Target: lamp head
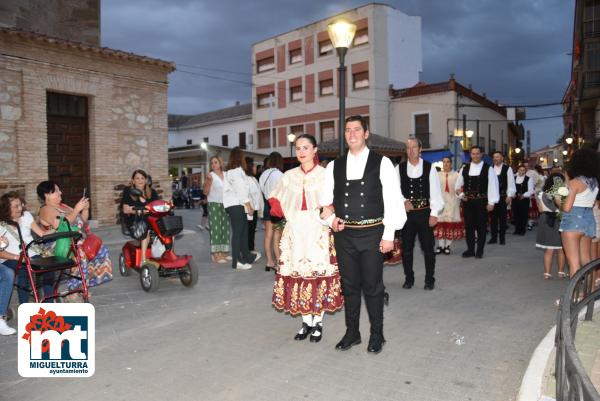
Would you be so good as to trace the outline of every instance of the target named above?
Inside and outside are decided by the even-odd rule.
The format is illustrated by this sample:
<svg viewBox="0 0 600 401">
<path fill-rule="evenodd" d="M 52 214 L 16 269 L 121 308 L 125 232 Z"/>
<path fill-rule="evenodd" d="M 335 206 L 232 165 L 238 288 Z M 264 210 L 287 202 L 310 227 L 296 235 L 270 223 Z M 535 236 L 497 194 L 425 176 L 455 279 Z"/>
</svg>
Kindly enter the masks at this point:
<svg viewBox="0 0 600 401">
<path fill-rule="evenodd" d="M 466 135 L 469 139 L 470 138 L 474 135 L 474 131 L 472 130 L 468 130 L 466 131 Z"/>
<path fill-rule="evenodd" d="M 521 152 L 521 148 L 517 147 L 514 149 L 514 151 L 517 155 L 518 154 Z"/>
<path fill-rule="evenodd" d="M 330 39 L 332 43 L 335 48 L 349 48 L 353 40 L 354 36 L 356 32 L 356 25 L 345 20 L 338 20 L 328 25 L 328 32 Z"/>
<path fill-rule="evenodd" d="M 287 135 L 287 138 L 290 143 L 293 143 L 295 141 L 296 137 L 296 135 L 292 133 L 291 133 Z"/>
<path fill-rule="evenodd" d="M 571 145 L 573 142 L 573 138 L 571 137 L 569 137 L 565 139 L 565 142 L 569 145 Z"/>
</svg>

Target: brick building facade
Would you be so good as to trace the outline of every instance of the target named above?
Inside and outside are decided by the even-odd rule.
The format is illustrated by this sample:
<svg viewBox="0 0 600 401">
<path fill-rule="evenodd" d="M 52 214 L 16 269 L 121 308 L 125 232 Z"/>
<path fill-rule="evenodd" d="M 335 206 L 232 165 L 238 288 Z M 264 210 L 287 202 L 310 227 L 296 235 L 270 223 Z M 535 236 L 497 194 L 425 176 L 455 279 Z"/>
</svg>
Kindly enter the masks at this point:
<svg viewBox="0 0 600 401">
<path fill-rule="evenodd" d="M 91 194 L 92 218 L 102 224 L 114 224 L 117 206 L 115 200 L 120 195 L 120 186 L 128 183 L 133 170 L 141 168 L 153 175 L 155 185 L 163 188 L 165 196 L 170 196 L 167 145 L 167 76 L 175 68 L 173 63 L 66 39 L 62 39 L 9 27 L 0 28 L 0 193 L 15 189 L 23 192 L 32 212 L 37 212 L 39 205 L 34 191 L 39 182 L 49 179 L 57 181 L 61 187 L 65 203 L 73 205 L 87 188 Z"/>
</svg>

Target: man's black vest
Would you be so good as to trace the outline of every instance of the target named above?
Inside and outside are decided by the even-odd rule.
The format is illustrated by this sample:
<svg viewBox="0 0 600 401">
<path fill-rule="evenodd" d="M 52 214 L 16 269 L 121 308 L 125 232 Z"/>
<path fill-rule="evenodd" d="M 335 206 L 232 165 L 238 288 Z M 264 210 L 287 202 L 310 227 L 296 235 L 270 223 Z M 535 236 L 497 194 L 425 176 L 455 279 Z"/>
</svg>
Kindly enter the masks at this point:
<svg viewBox="0 0 600 401">
<path fill-rule="evenodd" d="M 486 163 L 484 161 L 479 176 L 470 176 L 469 173 L 471 163 L 467 164 L 463 169 L 464 192 L 468 197 L 487 198 L 488 180 L 488 175 L 490 166 Z"/>
<path fill-rule="evenodd" d="M 429 207 L 430 192 L 429 179 L 430 171 L 432 166 L 430 162 L 423 160 L 422 175 L 417 178 L 413 178 L 409 177 L 407 172 L 408 162 L 402 162 L 399 166 L 401 190 L 405 199 L 413 201 L 413 207 L 418 208 Z"/>
<path fill-rule="evenodd" d="M 333 173 L 334 177 L 334 202 L 335 214 L 342 219 L 355 221 L 362 220 L 383 218 L 384 208 L 382 186 L 380 179 L 380 168 L 382 156 L 370 150 L 362 178 L 354 180 L 348 180 L 346 175 L 347 155 L 335 160 Z"/>
<path fill-rule="evenodd" d="M 507 189 L 508 181 L 507 177 L 508 167 L 506 164 L 502 164 L 501 171 L 499 175 L 497 175 L 499 183 L 499 193 L 501 197 L 505 197 L 507 194 Z"/>
<path fill-rule="evenodd" d="M 527 192 L 528 190 L 528 182 L 530 177 L 529 176 L 525 176 L 523 182 L 520 184 L 515 183 L 516 189 L 516 193 L 521 195 Z"/>
</svg>

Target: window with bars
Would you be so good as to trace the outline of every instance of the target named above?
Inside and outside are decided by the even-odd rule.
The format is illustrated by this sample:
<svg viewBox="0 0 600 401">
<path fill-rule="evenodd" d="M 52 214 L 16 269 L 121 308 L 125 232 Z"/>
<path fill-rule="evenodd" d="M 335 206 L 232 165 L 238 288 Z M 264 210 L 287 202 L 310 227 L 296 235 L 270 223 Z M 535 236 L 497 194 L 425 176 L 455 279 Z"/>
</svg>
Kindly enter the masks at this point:
<svg viewBox="0 0 600 401">
<path fill-rule="evenodd" d="M 299 49 L 290 50 L 289 53 L 289 64 L 294 64 L 302 62 L 303 58 L 302 57 L 302 51 L 299 47 Z"/>
<path fill-rule="evenodd" d="M 275 60 L 274 56 L 272 57 L 265 58 L 263 59 L 257 60 L 257 73 L 261 73 L 266 71 L 273 70 L 275 67 Z"/>
<path fill-rule="evenodd" d="M 334 91 L 333 83 L 333 79 L 326 79 L 319 82 L 319 92 L 320 96 L 326 96 L 333 95 Z"/>
<path fill-rule="evenodd" d="M 326 40 L 319 42 L 319 56 L 324 56 L 332 54 L 334 49 L 332 42 L 329 40 Z"/>
<path fill-rule="evenodd" d="M 334 139 L 336 138 L 335 129 L 335 125 L 334 121 L 325 121 L 327 122 L 322 122 L 319 124 L 320 128 L 321 141 L 323 142 Z"/>
<path fill-rule="evenodd" d="M 239 143 L 239 147 L 242 149 L 246 149 L 247 145 L 246 144 L 246 132 L 240 132 L 239 134 L 238 132 Z"/>
<path fill-rule="evenodd" d="M 368 28 L 363 28 L 365 29 L 358 30 L 355 35 L 353 42 L 354 47 L 369 43 L 368 42 Z"/>
<path fill-rule="evenodd" d="M 584 37 L 595 37 L 600 36 L 600 0 L 587 0 L 584 5 L 583 19 Z"/>
<path fill-rule="evenodd" d="M 303 98 L 302 85 L 297 85 L 299 86 L 290 87 L 290 101 L 292 102 L 301 101 Z"/>
<path fill-rule="evenodd" d="M 490 153 L 495 152 L 496 150 L 496 140 L 491 140 L 490 143 Z"/>
<path fill-rule="evenodd" d="M 356 89 L 361 89 L 368 88 L 369 86 L 369 74 L 367 70 L 363 72 L 353 74 L 353 88 Z"/>
<path fill-rule="evenodd" d="M 263 130 L 259 130 L 257 131 L 258 141 L 258 148 L 262 148 L 261 149 L 270 147 L 269 138 L 269 129 L 265 129 Z"/>
</svg>

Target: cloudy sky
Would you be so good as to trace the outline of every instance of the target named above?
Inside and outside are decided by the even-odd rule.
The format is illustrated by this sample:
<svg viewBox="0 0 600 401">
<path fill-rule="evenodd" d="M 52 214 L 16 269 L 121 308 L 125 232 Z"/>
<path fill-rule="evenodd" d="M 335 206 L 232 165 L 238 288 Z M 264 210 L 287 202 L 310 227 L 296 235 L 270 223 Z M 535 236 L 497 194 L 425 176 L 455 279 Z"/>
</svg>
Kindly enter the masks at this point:
<svg viewBox="0 0 600 401">
<path fill-rule="evenodd" d="M 251 44 L 273 36 L 367 3 L 363 0 L 332 1 L 318 0 L 253 0 L 249 1 L 227 0 L 102 0 L 102 45 L 176 62 L 178 70 L 170 75 L 169 112 L 179 114 L 195 114 L 233 105 L 236 101 L 251 102 Z M 399 0 L 386 3 L 409 15 L 422 16 L 423 69 L 422 80 L 432 83 L 446 80 L 453 71 L 460 83 L 473 85 L 473 89 L 505 104 L 534 104 L 560 102 L 570 76 L 570 68 L 574 5 L 572 1 L 558 0 Z M 527 108 L 527 117 L 537 119 L 525 122 L 525 126 L 532 131 L 532 150 L 554 142 L 562 130 L 562 119 L 546 117 L 561 115 L 561 107 Z"/>
</svg>

